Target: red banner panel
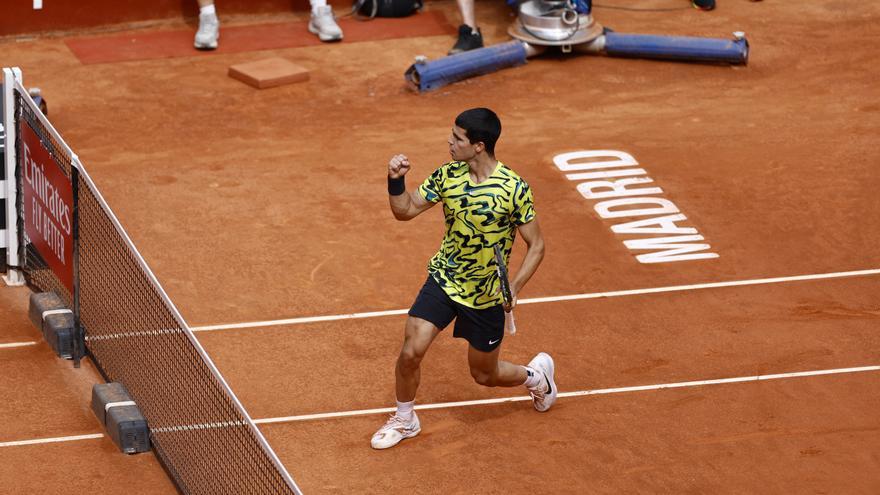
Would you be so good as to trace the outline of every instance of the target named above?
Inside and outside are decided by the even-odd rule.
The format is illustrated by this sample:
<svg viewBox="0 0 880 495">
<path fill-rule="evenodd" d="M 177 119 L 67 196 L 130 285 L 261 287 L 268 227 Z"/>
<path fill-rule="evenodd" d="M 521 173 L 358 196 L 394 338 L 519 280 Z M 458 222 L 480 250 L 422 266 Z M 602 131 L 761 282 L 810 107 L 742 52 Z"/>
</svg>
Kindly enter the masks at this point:
<svg viewBox="0 0 880 495">
<path fill-rule="evenodd" d="M 22 154 L 21 159 L 22 191 L 25 232 L 37 251 L 60 280 L 72 293 L 74 289 L 73 278 L 73 194 L 71 181 L 51 157 L 36 134 L 28 124 L 21 125 Z"/>
</svg>

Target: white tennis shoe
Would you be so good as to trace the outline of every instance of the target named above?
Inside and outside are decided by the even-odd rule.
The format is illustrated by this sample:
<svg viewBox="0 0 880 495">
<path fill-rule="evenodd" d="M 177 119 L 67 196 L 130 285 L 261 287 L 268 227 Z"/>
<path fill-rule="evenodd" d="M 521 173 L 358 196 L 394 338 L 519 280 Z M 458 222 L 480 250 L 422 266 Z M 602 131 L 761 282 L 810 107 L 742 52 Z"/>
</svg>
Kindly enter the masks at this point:
<svg viewBox="0 0 880 495">
<path fill-rule="evenodd" d="M 395 446 L 404 439 L 417 436 L 421 430 L 419 421 L 415 412 L 413 412 L 411 421 L 407 421 L 394 414 L 389 419 L 371 438 L 371 446 L 375 449 L 386 449 Z"/>
<path fill-rule="evenodd" d="M 321 41 L 334 41 L 343 39 L 343 33 L 336 21 L 331 6 L 325 5 L 313 9 L 311 15 L 308 29 L 311 33 L 316 34 Z"/>
<path fill-rule="evenodd" d="M 528 367 L 537 370 L 543 374 L 545 379 L 539 386 L 533 389 L 530 387 L 529 392 L 532 398 L 535 409 L 540 412 L 545 412 L 555 403 L 558 392 L 554 379 L 555 367 L 554 362 L 551 356 L 543 352 L 538 354 L 529 362 Z"/>
<path fill-rule="evenodd" d="M 219 21 L 215 13 L 200 13 L 199 18 L 199 28 L 195 36 L 194 43 L 194 47 L 201 50 L 212 50 L 217 48 L 219 36 Z"/>
</svg>

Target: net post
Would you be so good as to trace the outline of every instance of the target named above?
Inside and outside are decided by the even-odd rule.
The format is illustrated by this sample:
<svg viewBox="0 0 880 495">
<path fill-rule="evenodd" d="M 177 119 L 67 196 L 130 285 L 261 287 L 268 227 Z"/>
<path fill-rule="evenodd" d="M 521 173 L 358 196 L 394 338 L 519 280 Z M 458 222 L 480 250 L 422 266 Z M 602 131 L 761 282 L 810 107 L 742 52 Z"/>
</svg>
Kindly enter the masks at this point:
<svg viewBox="0 0 880 495">
<path fill-rule="evenodd" d="M 5 140 L 4 167 L 5 175 L 0 188 L 0 197 L 6 204 L 5 213 L 6 227 L 0 234 L 1 238 L 0 243 L 6 247 L 6 259 L 7 273 L 2 277 L 7 286 L 20 286 L 26 282 L 20 269 L 18 220 L 17 215 L 17 189 L 15 169 L 17 160 L 15 146 L 9 143 L 15 143 L 17 130 L 15 124 L 15 108 L 13 94 L 16 80 L 21 83 L 22 77 L 20 68 L 3 68 L 3 111 L 2 122 L 6 135 Z"/>
<path fill-rule="evenodd" d="M 85 347 L 84 334 L 81 322 L 80 313 L 80 293 L 79 230 L 79 165 L 76 156 L 73 156 L 71 162 L 70 179 L 71 179 L 73 195 L 72 230 L 73 244 L 72 248 L 73 266 L 73 281 L 74 285 L 73 296 L 74 331 L 73 339 L 72 354 L 74 368 L 80 368 L 81 360 L 85 353 Z"/>
</svg>

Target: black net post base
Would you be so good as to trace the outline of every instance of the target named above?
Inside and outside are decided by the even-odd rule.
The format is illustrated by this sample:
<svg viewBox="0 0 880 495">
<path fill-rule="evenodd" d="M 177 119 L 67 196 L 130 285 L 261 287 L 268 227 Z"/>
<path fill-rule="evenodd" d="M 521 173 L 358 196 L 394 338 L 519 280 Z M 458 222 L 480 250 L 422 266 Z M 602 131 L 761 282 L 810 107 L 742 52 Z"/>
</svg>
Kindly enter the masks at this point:
<svg viewBox="0 0 880 495">
<path fill-rule="evenodd" d="M 107 431 L 110 438 L 124 454 L 136 454 L 150 450 L 149 432 L 147 422 L 136 403 L 122 384 L 115 383 L 97 384 L 93 386 L 91 402 L 92 409 L 101 424 Z"/>
</svg>

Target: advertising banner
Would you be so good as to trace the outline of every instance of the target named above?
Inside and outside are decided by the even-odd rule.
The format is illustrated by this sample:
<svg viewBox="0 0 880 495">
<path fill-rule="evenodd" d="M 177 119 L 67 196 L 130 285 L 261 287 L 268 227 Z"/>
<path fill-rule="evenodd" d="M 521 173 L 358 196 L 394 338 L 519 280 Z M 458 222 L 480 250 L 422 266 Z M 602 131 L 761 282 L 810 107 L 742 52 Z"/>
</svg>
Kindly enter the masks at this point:
<svg viewBox="0 0 880 495">
<path fill-rule="evenodd" d="M 70 180 L 44 147 L 37 135 L 28 124 L 23 123 L 20 130 L 21 134 L 22 151 L 19 161 L 22 180 L 22 195 L 25 233 L 37 251 L 63 284 L 73 293 L 74 289 L 73 264 L 73 196 L 72 185 Z"/>
</svg>

